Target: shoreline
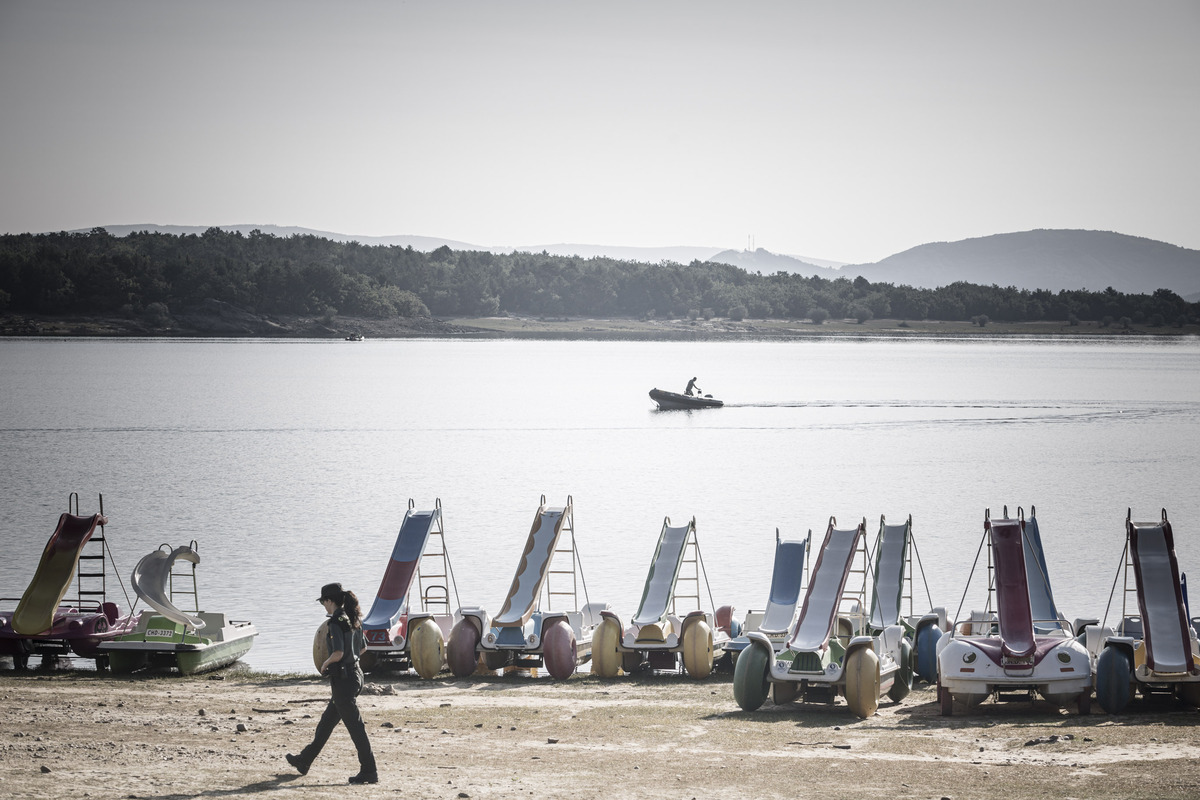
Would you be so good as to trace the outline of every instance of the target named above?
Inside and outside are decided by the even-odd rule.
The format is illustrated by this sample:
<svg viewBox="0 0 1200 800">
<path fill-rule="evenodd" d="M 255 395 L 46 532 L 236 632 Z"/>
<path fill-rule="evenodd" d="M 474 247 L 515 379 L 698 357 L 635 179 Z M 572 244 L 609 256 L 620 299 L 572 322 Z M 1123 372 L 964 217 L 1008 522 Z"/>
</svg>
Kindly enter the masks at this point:
<svg viewBox="0 0 1200 800">
<path fill-rule="evenodd" d="M 267 791 L 280 798 L 362 797 L 477 798 L 582 797 L 735 797 L 788 798 L 812 795 L 918 798 L 1154 797 L 1163 800 L 1194 797 L 1200 788 L 1200 744 L 1193 735 L 1200 711 L 1136 698 L 1128 714 L 1076 716 L 1039 701 L 990 702 L 941 718 L 933 689 L 922 685 L 900 703 L 883 702 L 874 717 L 859 721 L 844 704 L 766 705 L 745 713 L 733 701 L 730 675 L 715 675 L 703 681 L 664 673 L 603 680 L 580 674 L 561 682 L 524 674 L 425 681 L 409 676 L 371 676 L 359 702 L 380 770 L 380 784 L 349 788 L 345 779 L 358 769 L 353 747 L 340 725 L 307 776 L 295 774 L 282 757 L 306 745 L 329 695 L 326 683 L 314 677 L 257 675 L 233 670 L 190 678 L 0 672 L 0 726 L 5 732 L 0 789 L 7 797 L 56 800 L 95 796 L 162 798 L 241 796 Z"/>
<path fill-rule="evenodd" d="M 372 339 L 505 339 L 607 341 L 801 341 L 825 338 L 1084 338 L 1124 339 L 1129 337 L 1163 339 L 1200 336 L 1200 325 L 1152 327 L 1137 324 L 1126 330 L 1089 321 L 1073 325 L 1057 321 L 1006 323 L 992 321 L 983 328 L 969 321 L 949 322 L 880 319 L 858 323 L 852 320 L 828 321 L 819 325 L 807 321 L 774 319 L 732 321 L 727 319 L 655 319 L 543 318 L 508 316 L 477 318 L 398 318 L 387 320 L 350 317 L 331 318 L 257 316 L 216 303 L 209 313 L 188 315 L 167 327 L 148 327 L 135 319 L 101 316 L 48 317 L 32 315 L 0 314 L 0 338 L 182 338 L 343 339 L 351 335 Z"/>
</svg>

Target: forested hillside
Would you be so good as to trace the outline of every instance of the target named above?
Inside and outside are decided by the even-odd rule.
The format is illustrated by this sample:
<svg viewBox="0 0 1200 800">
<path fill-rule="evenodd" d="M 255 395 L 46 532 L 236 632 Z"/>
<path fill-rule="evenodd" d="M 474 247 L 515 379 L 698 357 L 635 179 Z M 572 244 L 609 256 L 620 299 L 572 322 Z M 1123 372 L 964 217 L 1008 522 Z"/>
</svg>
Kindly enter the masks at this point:
<svg viewBox="0 0 1200 800">
<path fill-rule="evenodd" d="M 1189 304 L 1167 289 L 1144 296 L 1108 291 L 1033 291 L 959 283 L 935 289 L 778 273 L 763 275 L 720 263 L 660 264 L 524 253 L 500 254 L 442 248 L 429 253 L 393 246 L 370 246 L 303 235 L 280 238 L 253 230 L 249 235 L 212 228 L 201 234 L 135 233 L 118 238 L 99 228 L 87 233 L 17 234 L 0 236 L 0 311 L 45 315 L 110 314 L 162 319 L 212 299 L 258 314 L 333 316 L 339 314 L 383 319 L 427 315 L 477 317 L 501 314 L 635 318 L 701 316 L 705 317 L 810 319 L 817 324 L 831 318 L 978 321 L 1094 320 L 1104 324 L 1180 325 L 1200 321 L 1200 304 Z"/>
</svg>

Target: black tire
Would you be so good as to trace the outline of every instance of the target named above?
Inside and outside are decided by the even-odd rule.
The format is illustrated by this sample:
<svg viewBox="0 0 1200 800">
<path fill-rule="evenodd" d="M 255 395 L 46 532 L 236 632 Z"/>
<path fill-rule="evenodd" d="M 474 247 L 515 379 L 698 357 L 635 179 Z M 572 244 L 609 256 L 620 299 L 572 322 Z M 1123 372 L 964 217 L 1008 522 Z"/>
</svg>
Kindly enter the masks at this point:
<svg viewBox="0 0 1200 800">
<path fill-rule="evenodd" d="M 770 684 L 768 677 L 769 659 L 764 647 L 760 645 L 751 645 L 740 654 L 734 672 L 734 699 L 743 710 L 750 711 L 757 710 L 766 700 L 769 692 Z"/>
<path fill-rule="evenodd" d="M 1095 678 L 1095 692 L 1097 701 L 1105 712 L 1111 714 L 1119 714 L 1129 703 L 1132 693 L 1131 683 L 1133 670 L 1129 657 L 1123 650 L 1111 646 L 1105 648 L 1098 659 Z"/>
<path fill-rule="evenodd" d="M 911 692 L 914 678 L 913 669 L 913 649 L 908 639 L 901 639 L 900 656 L 900 668 L 895 674 L 892 686 L 888 689 L 888 697 L 894 702 L 899 703 Z"/>
</svg>

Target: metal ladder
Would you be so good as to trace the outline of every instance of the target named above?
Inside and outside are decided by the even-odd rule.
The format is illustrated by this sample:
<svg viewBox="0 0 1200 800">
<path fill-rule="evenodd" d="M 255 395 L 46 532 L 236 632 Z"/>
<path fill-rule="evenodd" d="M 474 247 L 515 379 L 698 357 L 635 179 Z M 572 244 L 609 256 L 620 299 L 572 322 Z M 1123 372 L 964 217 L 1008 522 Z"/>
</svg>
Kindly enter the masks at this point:
<svg viewBox="0 0 1200 800">
<path fill-rule="evenodd" d="M 1132 523 L 1130 511 L 1126 521 L 1126 542 L 1124 550 L 1123 586 L 1122 609 L 1122 615 L 1119 623 L 1120 631 L 1124 631 L 1125 620 L 1132 616 L 1130 611 L 1131 607 L 1141 623 L 1144 637 L 1145 627 L 1145 621 L 1140 618 L 1140 608 L 1137 597 L 1138 591 L 1129 527 Z"/>
<path fill-rule="evenodd" d="M 563 510 L 563 521 L 560 533 L 550 557 L 550 562 L 548 566 L 545 587 L 546 611 L 553 611 L 554 597 L 569 598 L 569 608 L 563 610 L 579 611 L 578 597 L 579 567 L 577 550 L 575 546 L 573 518 L 573 497 L 568 496 L 566 505 Z M 569 575 L 570 590 L 556 590 L 552 587 L 555 575 L 561 576 L 558 586 L 563 584 Z M 554 569 L 555 565 L 562 563 L 562 558 L 569 558 L 571 569 Z M 546 497 L 541 495 L 541 507 L 545 507 Z M 563 545 L 564 539 L 568 540 L 569 544 Z M 569 538 L 563 535 L 569 533 Z"/>
<path fill-rule="evenodd" d="M 688 537 L 685 542 L 680 562 L 679 572 L 676 578 L 675 588 L 672 594 L 672 615 L 679 616 L 678 608 L 680 600 L 690 600 L 689 606 L 694 605 L 694 610 L 701 610 L 700 577 L 701 573 L 699 547 L 694 524 L 689 527 Z M 679 588 L 680 582 L 693 587 L 693 593 L 680 593 Z"/>
<path fill-rule="evenodd" d="M 187 566 L 181 571 L 176 570 L 180 563 L 177 559 L 171 566 L 171 571 L 168 576 L 168 590 L 172 604 L 182 611 L 188 611 L 197 615 L 200 611 L 196 575 L 196 564 L 191 562 L 185 562 Z M 183 607 L 176 600 L 176 596 L 191 596 L 191 609 Z M 198 553 L 198 546 L 196 540 L 191 540 L 190 548 Z M 176 588 L 177 579 L 186 587 L 188 581 L 190 581 L 190 588 Z"/>
<path fill-rule="evenodd" d="M 437 528 L 430 532 L 429 540 L 418 561 L 417 572 L 417 588 L 421 612 L 430 612 L 432 606 L 443 607 L 446 614 L 450 614 L 452 610 L 449 597 L 450 587 L 454 586 L 455 602 L 458 603 L 457 590 L 444 540 L 444 525 L 440 497 L 434 501 L 437 512 Z M 411 498 L 409 504 L 410 512 L 414 507 L 414 502 Z M 437 544 L 434 550 L 435 539 Z"/>
<path fill-rule="evenodd" d="M 987 567 L 988 575 L 988 594 L 984 612 L 990 615 L 995 613 L 995 567 L 991 542 L 991 529 L 990 508 L 985 511 L 985 522 L 987 525 L 987 551 L 988 563 Z M 1003 505 L 1003 519 L 1009 519 L 1007 505 Z"/>
<path fill-rule="evenodd" d="M 838 617 L 849 617 L 854 635 L 866 630 L 869 621 L 870 610 L 866 605 L 867 591 L 869 583 L 869 558 L 866 540 L 865 519 L 857 526 L 859 537 L 855 552 L 851 558 L 847 576 L 857 576 L 859 578 L 852 582 L 848 577 L 844 586 L 859 586 L 857 590 L 844 591 L 839 600 Z M 830 526 L 836 528 L 836 518 L 831 517 Z M 847 603 L 851 604 L 850 610 L 842 607 Z"/>
<path fill-rule="evenodd" d="M 905 537 L 906 535 L 904 563 L 904 575 L 902 581 L 902 588 L 899 609 L 903 620 L 904 616 L 904 604 L 907 600 L 908 613 L 906 617 L 910 618 L 914 616 L 913 583 L 913 555 L 914 545 L 912 539 L 912 519 L 910 514 L 906 522 Z"/>
<path fill-rule="evenodd" d="M 86 603 L 94 603 L 97 608 L 101 608 L 106 600 L 107 545 L 103 523 L 98 534 L 94 533 L 81 549 L 76 572 L 77 605 L 82 606 Z M 68 513 L 80 517 L 78 493 L 73 492 L 69 495 L 68 506 Z M 103 496 L 99 495 L 99 513 L 103 516 Z"/>
</svg>

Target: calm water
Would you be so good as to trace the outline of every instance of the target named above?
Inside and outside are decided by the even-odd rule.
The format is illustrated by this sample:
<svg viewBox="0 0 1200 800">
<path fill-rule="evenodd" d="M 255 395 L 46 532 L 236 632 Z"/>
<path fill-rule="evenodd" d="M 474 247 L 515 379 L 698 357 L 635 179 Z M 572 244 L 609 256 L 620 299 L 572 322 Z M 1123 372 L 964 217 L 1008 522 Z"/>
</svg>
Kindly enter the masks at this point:
<svg viewBox="0 0 1200 800">
<path fill-rule="evenodd" d="M 0 596 L 20 597 L 70 492 L 79 491 L 86 514 L 103 492 L 110 539 L 122 580 L 141 556 L 163 543 L 199 542 L 201 605 L 255 621 L 262 633 L 246 661 L 260 670 L 310 669 L 311 634 L 323 617 L 315 599 L 322 583 L 340 579 L 369 607 L 410 496 L 424 509 L 441 497 L 460 602 L 499 610 L 542 492 L 553 506 L 574 495 L 577 538 L 590 600 L 608 601 L 625 619 L 634 613 L 664 515 L 677 522 L 694 515 L 715 603 L 761 608 L 766 599 L 776 526 L 787 538 L 865 517 L 873 539 L 881 513 L 894 522 L 910 514 L 934 604 L 957 609 L 981 539 L 984 509 L 1036 505 L 1058 604 L 1067 616 L 1102 616 L 1124 543 L 1123 522 L 1128 505 L 1139 519 L 1155 519 L 1165 505 L 1174 524 L 1182 568 L 1200 570 L 1200 498 L 1200 341 L 947 341 L 879 339 L 765 343 L 591 343 L 587 342 L 0 340 L 0 519 L 4 527 Z M 728 406 L 703 412 L 656 412 L 646 393 L 654 386 L 680 391 L 691 376 Z M 983 602 L 977 577 L 967 605 Z"/>
</svg>

